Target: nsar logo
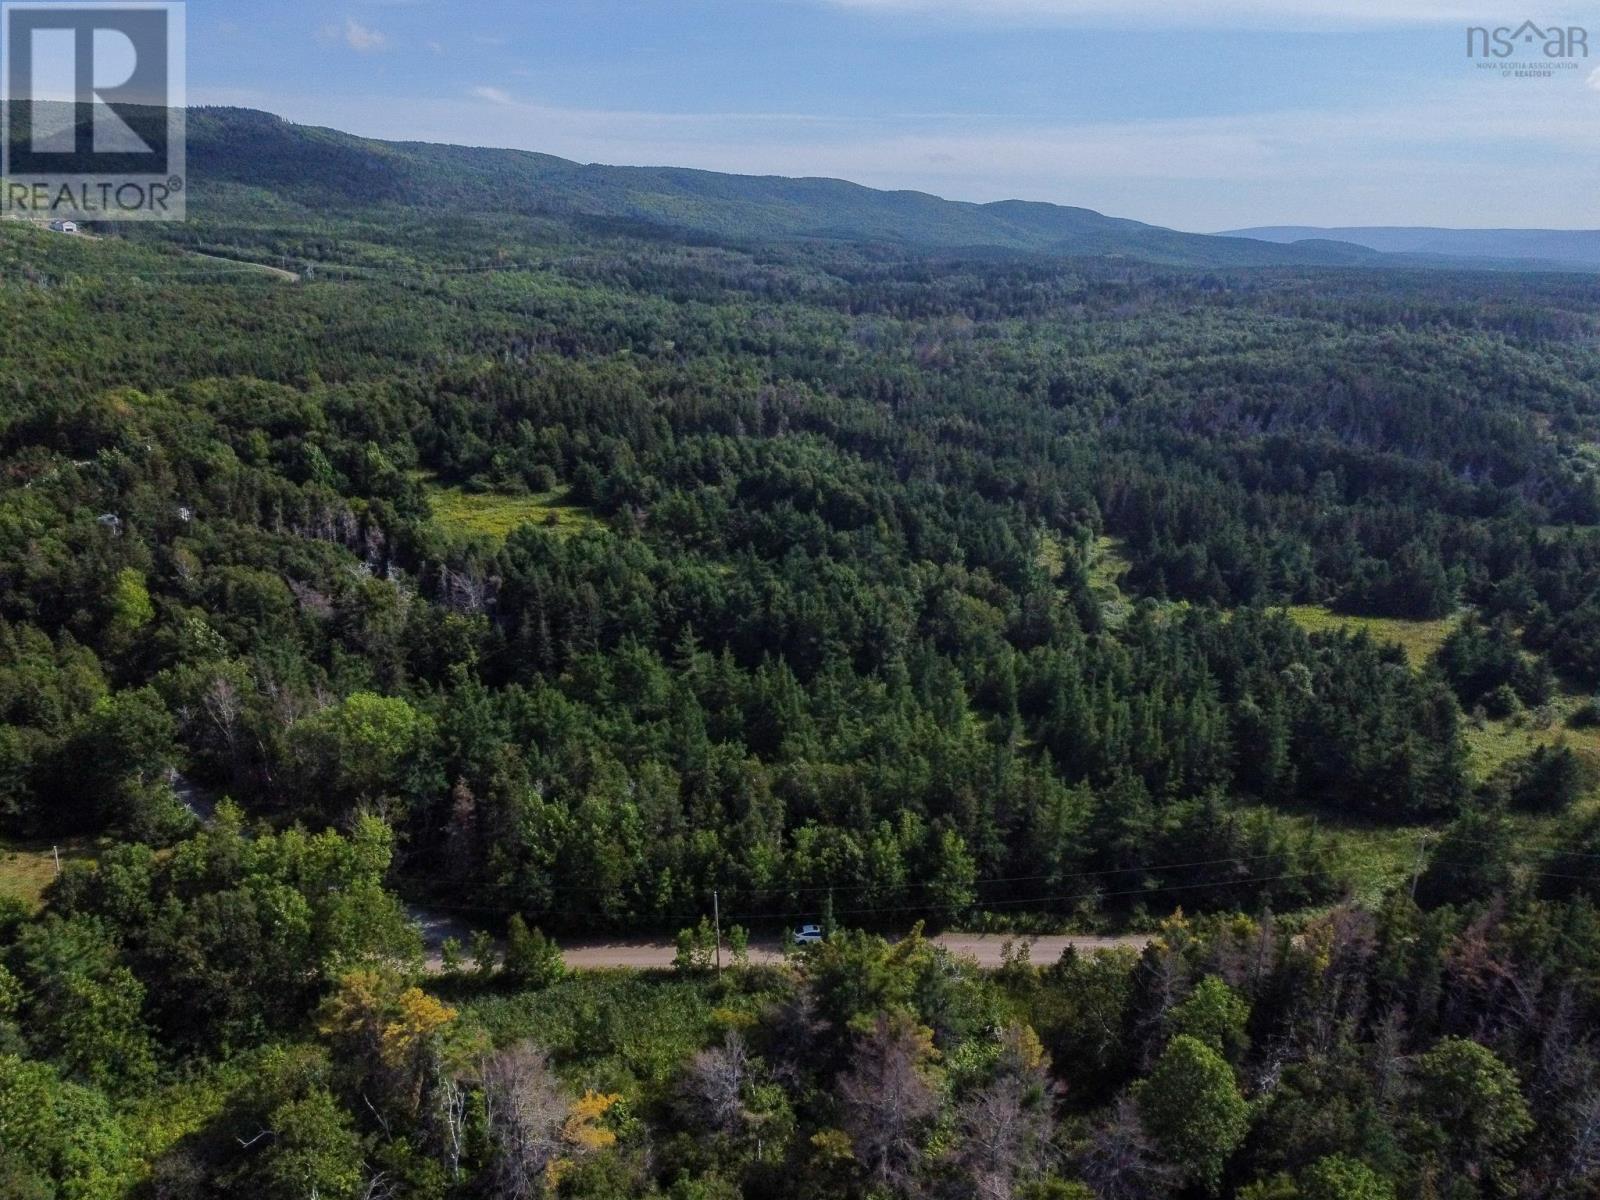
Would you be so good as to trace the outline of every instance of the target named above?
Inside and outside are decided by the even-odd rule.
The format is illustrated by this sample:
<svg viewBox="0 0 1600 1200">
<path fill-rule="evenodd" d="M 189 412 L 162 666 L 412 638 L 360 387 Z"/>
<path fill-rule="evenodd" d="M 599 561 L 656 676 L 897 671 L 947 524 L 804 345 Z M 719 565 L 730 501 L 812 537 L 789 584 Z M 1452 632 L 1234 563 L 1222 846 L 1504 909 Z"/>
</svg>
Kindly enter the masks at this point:
<svg viewBox="0 0 1600 1200">
<path fill-rule="evenodd" d="M 1530 20 L 1516 27 L 1472 27 L 1467 30 L 1467 53 L 1469 58 L 1488 58 L 1504 60 L 1515 54 L 1533 55 L 1549 59 L 1569 59 L 1588 56 L 1588 31 L 1581 27 L 1551 25 L 1543 28 Z"/>
</svg>

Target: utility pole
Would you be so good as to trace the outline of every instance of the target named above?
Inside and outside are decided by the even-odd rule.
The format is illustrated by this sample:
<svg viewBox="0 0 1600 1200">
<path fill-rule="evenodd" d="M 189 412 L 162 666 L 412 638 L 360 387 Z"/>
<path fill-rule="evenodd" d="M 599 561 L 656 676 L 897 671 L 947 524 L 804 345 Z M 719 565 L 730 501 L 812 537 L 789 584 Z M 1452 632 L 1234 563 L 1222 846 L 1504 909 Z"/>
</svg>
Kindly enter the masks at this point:
<svg viewBox="0 0 1600 1200">
<path fill-rule="evenodd" d="M 1427 834 L 1420 834 L 1418 840 L 1418 855 L 1413 874 L 1410 887 L 1410 898 L 1415 901 L 1420 876 L 1424 870 L 1426 858 Z"/>
<path fill-rule="evenodd" d="M 714 911 L 714 923 L 716 947 L 715 952 L 715 961 L 716 973 L 720 977 L 721 963 L 720 905 L 718 890 L 714 889 L 713 893 Z"/>
</svg>

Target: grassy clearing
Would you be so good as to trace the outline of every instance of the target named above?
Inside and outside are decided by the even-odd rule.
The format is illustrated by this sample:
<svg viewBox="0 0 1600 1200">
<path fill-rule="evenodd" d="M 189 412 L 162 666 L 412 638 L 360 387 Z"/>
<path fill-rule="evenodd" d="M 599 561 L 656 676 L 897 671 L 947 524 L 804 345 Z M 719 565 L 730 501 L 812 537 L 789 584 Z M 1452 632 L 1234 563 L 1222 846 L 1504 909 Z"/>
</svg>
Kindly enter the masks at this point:
<svg viewBox="0 0 1600 1200">
<path fill-rule="evenodd" d="M 1442 827 L 1422 825 L 1383 827 L 1356 822 L 1346 823 L 1324 817 L 1316 825 L 1331 851 L 1338 873 L 1352 880 L 1357 900 L 1374 905 L 1387 893 L 1406 884 L 1414 873 L 1422 838 L 1436 839 Z M 1563 740 L 1590 763 L 1600 765 L 1600 731 L 1564 729 L 1559 723 L 1544 729 L 1493 721 L 1487 728 L 1478 729 L 1468 723 L 1469 768 L 1476 778 L 1485 778 L 1515 757 L 1531 751 L 1535 746 Z M 1600 790 L 1593 790 L 1571 809 L 1557 814 L 1512 813 L 1518 846 L 1535 856 L 1559 849 L 1562 832 L 1571 819 L 1600 810 Z M 1288 819 L 1300 828 L 1310 825 L 1315 818 L 1297 813 Z"/>
<path fill-rule="evenodd" d="M 1403 648 L 1413 668 L 1420 668 L 1434 655 L 1460 621 L 1459 615 L 1433 620 L 1410 620 L 1394 618 L 1355 616 L 1340 614 L 1320 605 L 1291 605 L 1283 610 L 1305 630 L 1312 633 L 1339 630 L 1350 632 L 1365 631 L 1376 641 L 1397 643 Z"/>
<path fill-rule="evenodd" d="M 604 529 L 604 522 L 589 509 L 570 502 L 570 488 L 563 486 L 549 492 L 520 495 L 468 491 L 459 486 L 446 487 L 428 484 L 427 493 L 435 521 L 448 531 L 466 536 L 483 536 L 502 541 L 514 530 L 524 525 L 533 525 L 559 536 L 573 536 L 591 529 Z"/>
<path fill-rule="evenodd" d="M 37 910 L 41 903 L 43 893 L 55 877 L 55 859 L 51 845 L 42 843 L 12 843 L 0 841 L 0 900 L 20 900 L 32 910 Z M 92 846 L 85 840 L 61 842 L 59 849 L 63 865 L 70 861 L 86 861 L 92 859 Z"/>
<path fill-rule="evenodd" d="M 1126 556 L 1122 539 L 1103 535 L 1096 539 L 1088 565 L 1088 581 L 1091 592 L 1100 605 L 1105 622 L 1113 627 L 1125 622 L 1132 611 L 1132 602 L 1122 589 L 1121 582 L 1131 568 L 1131 562 Z"/>
<path fill-rule="evenodd" d="M 1525 712 L 1506 719 L 1481 719 L 1469 716 L 1463 722 L 1470 775 L 1484 781 L 1513 761 L 1542 745 L 1566 744 L 1600 776 L 1600 728 L 1572 728 L 1567 722 L 1589 696 L 1565 690 L 1542 712 Z M 1385 891 L 1404 884 L 1414 870 L 1420 837 L 1430 831 L 1425 827 L 1380 828 L 1361 825 L 1329 826 L 1325 821 L 1321 826 L 1344 873 L 1357 882 L 1357 895 L 1364 901 L 1376 901 Z M 1365 630 L 1373 639 L 1400 644 L 1413 668 L 1425 666 L 1456 626 L 1460 616 L 1428 621 L 1346 616 L 1320 606 L 1289 606 L 1286 613 L 1308 632 Z M 1522 815 L 1517 817 L 1520 844 L 1537 849 L 1548 846 L 1561 826 L 1562 818 Z M 1596 790 L 1579 803 L 1585 809 L 1600 807 L 1600 790 Z"/>
<path fill-rule="evenodd" d="M 1568 723 L 1574 713 L 1587 702 L 1589 696 L 1566 690 L 1552 700 L 1546 712 L 1523 712 L 1506 719 L 1480 721 L 1469 716 L 1464 725 L 1471 767 L 1478 776 L 1486 778 L 1512 760 L 1527 754 L 1537 747 L 1564 743 L 1593 770 L 1600 774 L 1600 727 L 1574 728 Z"/>
<path fill-rule="evenodd" d="M 1052 581 L 1059 579 L 1067 564 L 1067 549 L 1065 541 L 1059 533 L 1053 530 L 1045 529 L 1041 535 L 1036 560 Z"/>
<path fill-rule="evenodd" d="M 1568 720 L 1589 697 L 1572 690 L 1559 694 L 1543 713 L 1525 712 L 1506 719 L 1479 719 L 1469 716 L 1463 723 L 1470 772 L 1479 780 L 1488 778 L 1507 764 L 1542 745 L 1566 744 L 1600 776 L 1600 728 L 1572 728 Z M 1401 644 L 1412 667 L 1421 668 L 1436 652 L 1461 619 L 1457 616 L 1429 621 L 1347 616 L 1320 606 L 1288 606 L 1289 616 L 1311 633 L 1330 629 L 1365 630 L 1375 639 Z"/>
<path fill-rule="evenodd" d="M 219 264 L 237 269 L 242 273 L 260 273 L 282 281 L 296 283 L 300 281 L 300 276 L 294 272 L 267 264 L 215 254 L 204 253 L 197 251 L 187 251 L 190 257 L 201 261 Z"/>
<path fill-rule="evenodd" d="M 1331 826 L 1325 820 L 1318 823 L 1318 831 L 1325 836 L 1335 863 L 1335 873 L 1349 878 L 1353 883 L 1357 899 L 1362 903 L 1375 904 L 1386 894 L 1407 881 L 1415 870 L 1420 840 L 1430 830 L 1425 826 L 1384 827 L 1354 824 Z M 1313 818 L 1296 815 L 1290 819 L 1297 825 L 1311 825 Z"/>
</svg>

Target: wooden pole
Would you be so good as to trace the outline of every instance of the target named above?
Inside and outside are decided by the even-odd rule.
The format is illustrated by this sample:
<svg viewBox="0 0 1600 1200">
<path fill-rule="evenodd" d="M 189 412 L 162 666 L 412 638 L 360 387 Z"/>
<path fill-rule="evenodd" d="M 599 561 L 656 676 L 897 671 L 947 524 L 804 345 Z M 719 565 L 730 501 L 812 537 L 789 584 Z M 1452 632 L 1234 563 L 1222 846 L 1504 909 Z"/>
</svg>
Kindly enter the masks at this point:
<svg viewBox="0 0 1600 1200">
<path fill-rule="evenodd" d="M 718 892 L 715 888 L 713 893 L 714 909 L 714 924 L 716 944 L 715 957 L 716 973 L 720 976 L 721 964 L 720 902 Z"/>
</svg>

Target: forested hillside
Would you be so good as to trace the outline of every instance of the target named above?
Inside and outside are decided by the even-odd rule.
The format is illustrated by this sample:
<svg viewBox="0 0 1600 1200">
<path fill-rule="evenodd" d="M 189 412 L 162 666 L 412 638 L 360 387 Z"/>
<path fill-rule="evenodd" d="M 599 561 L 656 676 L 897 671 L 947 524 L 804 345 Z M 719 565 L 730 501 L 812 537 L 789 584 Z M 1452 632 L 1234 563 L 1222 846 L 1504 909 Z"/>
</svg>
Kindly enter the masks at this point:
<svg viewBox="0 0 1600 1200">
<path fill-rule="evenodd" d="M 696 233 L 463 192 L 448 213 L 400 193 L 361 206 L 332 139 L 327 177 L 305 176 L 304 147 L 196 191 L 191 223 L 86 239 L 0 224 L 0 851 L 0 1150 L 0 1194 L 31 1197 L 910 1196 L 1588 1197 L 1600 1179 L 1600 821 L 1592 775 L 1600 760 L 1600 284 L 1583 277 L 1293 267 L 1201 268 Z M 735 946 L 805 920 L 845 929 L 786 968 L 709 972 L 702 935 L 687 933 L 677 977 L 564 976 L 546 936 L 670 934 L 708 917 L 714 891 Z M 907 932 L 915 925 L 1140 932 L 1149 948 L 981 973 Z M 405 900 L 485 931 L 429 976 Z"/>
<path fill-rule="evenodd" d="M 577 163 L 550 155 L 489 148 L 375 141 L 327 129 L 294 125 L 269 114 L 239 108 L 193 109 L 189 115 L 189 160 L 199 187 L 213 189 L 221 182 L 266 187 L 322 211 L 397 207 L 579 215 L 688 231 L 697 236 L 744 239 L 835 239 L 927 248 L 959 249 L 978 254 L 1123 255 L 1142 260 L 1199 265 L 1338 264 L 1373 262 L 1384 257 L 1361 246 L 1314 238 L 1288 247 L 1256 239 L 1188 234 L 1071 206 L 1013 201 L 982 204 L 949 201 L 923 192 L 877 190 L 836 179 L 737 175 L 669 167 L 626 167 Z"/>
</svg>

